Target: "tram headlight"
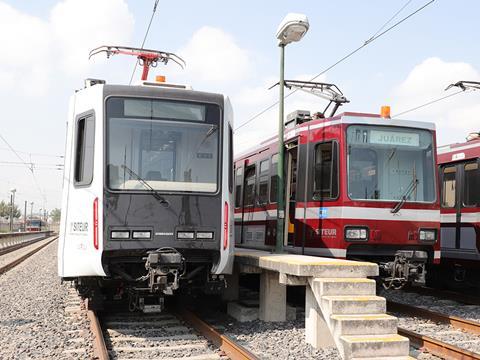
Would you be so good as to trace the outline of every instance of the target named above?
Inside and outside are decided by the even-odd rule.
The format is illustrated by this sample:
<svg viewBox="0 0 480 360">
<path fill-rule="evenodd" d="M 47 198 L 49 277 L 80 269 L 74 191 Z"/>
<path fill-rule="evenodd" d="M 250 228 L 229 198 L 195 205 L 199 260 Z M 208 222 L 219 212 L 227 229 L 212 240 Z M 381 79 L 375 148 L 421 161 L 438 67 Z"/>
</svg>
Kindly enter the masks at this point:
<svg viewBox="0 0 480 360">
<path fill-rule="evenodd" d="M 128 239 L 130 236 L 130 232 L 128 231 L 111 231 L 111 235 L 110 233 L 111 239 Z"/>
<path fill-rule="evenodd" d="M 214 233 L 211 231 L 204 231 L 200 232 L 197 232 L 196 234 L 196 238 L 199 239 L 203 239 L 210 240 L 214 238 Z"/>
<path fill-rule="evenodd" d="M 178 239 L 187 240 L 194 239 L 195 237 L 195 233 L 192 231 L 178 231 L 177 233 L 177 237 Z"/>
<path fill-rule="evenodd" d="M 151 231 L 133 231 L 132 234 L 133 239 L 150 239 L 151 237 Z"/>
<path fill-rule="evenodd" d="M 368 239 L 368 228 L 362 227 L 346 227 L 345 230 L 345 240 L 348 241 L 367 241 Z"/>
<path fill-rule="evenodd" d="M 437 230 L 435 229 L 420 229 L 419 232 L 419 240 L 425 242 L 435 242 L 437 239 Z"/>
</svg>

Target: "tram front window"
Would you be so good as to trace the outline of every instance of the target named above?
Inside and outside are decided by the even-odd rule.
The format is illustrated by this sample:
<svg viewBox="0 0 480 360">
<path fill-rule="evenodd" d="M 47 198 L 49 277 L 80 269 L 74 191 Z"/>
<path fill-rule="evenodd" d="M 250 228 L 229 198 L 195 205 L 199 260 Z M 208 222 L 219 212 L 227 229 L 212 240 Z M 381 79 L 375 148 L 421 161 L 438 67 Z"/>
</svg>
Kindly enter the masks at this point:
<svg viewBox="0 0 480 360">
<path fill-rule="evenodd" d="M 405 194 L 408 202 L 435 202 L 435 169 L 432 134 L 425 130 L 363 125 L 350 125 L 347 130 L 348 194 L 352 200 L 371 200 L 400 201 Z"/>
<path fill-rule="evenodd" d="M 213 193 L 217 191 L 218 175 L 219 122 L 220 112 L 218 106 L 153 100 L 137 100 L 114 98 L 107 101 L 107 167 L 109 188 L 116 190 L 148 190 L 146 183 L 155 190 L 169 192 L 198 192 Z"/>
</svg>

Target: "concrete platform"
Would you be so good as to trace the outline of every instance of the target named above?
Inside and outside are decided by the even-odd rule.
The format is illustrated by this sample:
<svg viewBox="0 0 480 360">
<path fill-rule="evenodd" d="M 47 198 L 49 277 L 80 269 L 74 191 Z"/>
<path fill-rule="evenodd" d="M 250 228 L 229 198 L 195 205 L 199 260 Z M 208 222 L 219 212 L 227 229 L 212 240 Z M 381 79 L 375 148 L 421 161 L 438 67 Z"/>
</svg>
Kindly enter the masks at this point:
<svg viewBox="0 0 480 360">
<path fill-rule="evenodd" d="M 273 254 L 263 251 L 239 248 L 235 249 L 235 261 L 240 264 L 253 266 L 290 275 L 321 278 L 350 277 L 357 278 L 378 275 L 378 265 L 367 262 L 360 262 L 310 256 L 290 254 Z"/>
<path fill-rule="evenodd" d="M 386 299 L 376 296 L 376 282 L 366 277 L 378 275 L 378 265 L 371 263 L 289 254 L 273 254 L 263 251 L 237 248 L 235 252 L 236 269 L 240 272 L 244 269 L 249 273 L 260 273 L 260 291 L 259 318 L 265 321 L 285 321 L 287 312 L 285 295 L 287 286 L 306 286 L 305 317 L 305 341 L 316 348 L 335 345 L 343 359 L 351 359 L 360 358 L 401 360 L 409 359 L 409 340 L 397 334 L 397 318 L 386 314 Z"/>
</svg>

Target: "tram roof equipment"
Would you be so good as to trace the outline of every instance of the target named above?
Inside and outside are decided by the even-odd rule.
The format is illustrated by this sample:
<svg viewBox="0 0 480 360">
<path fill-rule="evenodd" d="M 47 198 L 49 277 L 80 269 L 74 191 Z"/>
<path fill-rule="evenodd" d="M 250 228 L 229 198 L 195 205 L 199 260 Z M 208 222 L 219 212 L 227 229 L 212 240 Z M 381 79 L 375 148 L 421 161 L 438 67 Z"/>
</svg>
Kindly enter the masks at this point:
<svg viewBox="0 0 480 360">
<path fill-rule="evenodd" d="M 336 112 L 340 106 L 346 103 L 349 103 L 349 101 L 344 95 L 340 89 L 334 84 L 329 83 L 294 80 L 284 80 L 284 86 L 290 89 L 294 88 L 314 95 L 329 101 L 322 114 L 321 112 L 321 117 L 325 117 L 325 113 L 329 108 L 332 103 L 335 104 L 328 117 L 332 117 Z M 279 81 L 269 88 L 269 90 L 278 85 L 279 85 Z"/>
<path fill-rule="evenodd" d="M 464 91 L 468 89 L 480 89 L 480 82 L 474 81 L 458 81 L 458 82 L 448 85 L 446 89 L 444 90 L 448 90 L 453 87 L 458 87 Z"/>
<path fill-rule="evenodd" d="M 126 55 L 136 56 L 138 60 L 139 65 L 143 67 L 143 70 L 141 80 L 147 80 L 150 67 L 156 67 L 160 61 L 166 65 L 170 60 L 179 65 L 182 69 L 186 66 L 186 62 L 179 56 L 173 53 L 149 49 L 138 48 L 119 46 L 104 45 L 93 49 L 89 54 L 89 59 L 93 56 L 103 52 L 107 53 L 107 58 L 113 55 L 119 54 Z"/>
</svg>

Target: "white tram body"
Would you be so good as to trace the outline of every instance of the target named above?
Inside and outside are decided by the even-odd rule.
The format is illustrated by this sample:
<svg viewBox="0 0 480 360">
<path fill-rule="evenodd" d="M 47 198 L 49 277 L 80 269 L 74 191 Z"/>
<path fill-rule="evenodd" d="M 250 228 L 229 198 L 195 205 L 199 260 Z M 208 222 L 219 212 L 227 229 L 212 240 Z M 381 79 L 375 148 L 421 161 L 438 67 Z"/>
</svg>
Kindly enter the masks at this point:
<svg viewBox="0 0 480 360">
<path fill-rule="evenodd" d="M 222 95 L 190 90 L 183 86 L 160 83 L 144 83 L 138 86 L 107 85 L 104 81 L 90 80 L 85 88 L 78 91 L 72 96 L 68 114 L 61 224 L 58 251 L 58 273 L 61 278 L 74 281 L 78 289 L 88 296 L 110 286 L 123 289 L 142 288 L 147 293 L 169 293 L 186 283 L 197 283 L 213 291 L 221 289 L 225 282 L 222 275 L 232 273 L 234 247 L 233 234 L 233 112 L 228 98 Z"/>
</svg>

